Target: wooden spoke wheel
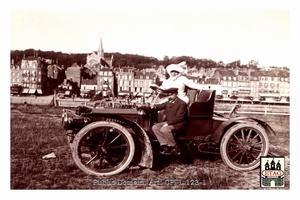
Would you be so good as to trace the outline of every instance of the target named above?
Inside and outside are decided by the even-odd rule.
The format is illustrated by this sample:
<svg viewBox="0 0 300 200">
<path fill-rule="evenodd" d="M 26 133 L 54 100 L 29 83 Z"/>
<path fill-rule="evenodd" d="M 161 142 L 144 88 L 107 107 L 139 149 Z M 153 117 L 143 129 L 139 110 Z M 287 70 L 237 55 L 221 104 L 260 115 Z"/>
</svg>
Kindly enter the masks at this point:
<svg viewBox="0 0 300 200">
<path fill-rule="evenodd" d="M 128 167 L 132 160 L 134 155 L 135 147 L 134 141 L 131 135 L 126 128 L 116 123 L 112 122 L 101 121 L 92 123 L 84 127 L 75 137 L 73 142 L 74 146 L 73 157 L 76 164 L 80 169 L 86 173 L 91 175 L 102 176 L 107 176 L 117 174 L 121 172 Z"/>
<path fill-rule="evenodd" d="M 260 157 L 268 155 L 269 146 L 269 142 L 267 134 L 265 130 L 260 126 L 256 124 L 250 123 L 249 124 L 245 123 L 241 123 L 233 126 L 227 131 L 223 137 L 221 142 L 220 149 L 221 156 L 224 162 L 231 168 L 240 171 L 247 170 L 251 170 L 257 168 L 260 164 Z"/>
</svg>

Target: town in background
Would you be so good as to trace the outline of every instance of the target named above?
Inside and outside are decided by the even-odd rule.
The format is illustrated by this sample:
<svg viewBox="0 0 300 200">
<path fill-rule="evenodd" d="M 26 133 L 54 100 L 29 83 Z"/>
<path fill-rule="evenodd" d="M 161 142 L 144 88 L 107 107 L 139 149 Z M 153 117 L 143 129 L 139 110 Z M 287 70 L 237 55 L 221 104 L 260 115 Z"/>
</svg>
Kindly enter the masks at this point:
<svg viewBox="0 0 300 200">
<path fill-rule="evenodd" d="M 86 60 L 85 64 L 78 65 L 75 61 L 71 66 L 58 65 L 58 60 L 47 58 L 40 58 L 35 50 L 32 55 L 26 57 L 24 53 L 22 60 L 16 61 L 11 58 L 11 95 L 50 95 L 55 93 L 59 94 L 61 98 L 91 98 L 100 93 L 105 97 L 122 97 L 126 96 L 133 97 L 149 95 L 152 93 L 151 85 L 154 84 L 160 85 L 166 77 L 165 65 L 156 65 L 152 63 L 148 63 L 138 64 L 134 66 L 113 66 L 114 60 L 113 54 L 106 58 L 102 43 L 101 38 L 98 50 L 86 55 Z M 257 68 L 255 61 L 250 61 L 246 67 L 241 67 L 239 60 L 226 64 L 222 62 L 217 63 L 217 67 L 213 66 L 209 66 L 213 61 L 209 60 L 212 62 L 207 62 L 207 66 L 188 66 L 184 74 L 192 81 L 202 84 L 208 89 L 216 89 L 217 99 L 234 99 L 241 98 L 247 100 L 258 100 L 262 101 L 266 100 L 278 102 L 289 102 L 290 98 L 290 72 L 288 67 L 269 67 Z"/>
</svg>

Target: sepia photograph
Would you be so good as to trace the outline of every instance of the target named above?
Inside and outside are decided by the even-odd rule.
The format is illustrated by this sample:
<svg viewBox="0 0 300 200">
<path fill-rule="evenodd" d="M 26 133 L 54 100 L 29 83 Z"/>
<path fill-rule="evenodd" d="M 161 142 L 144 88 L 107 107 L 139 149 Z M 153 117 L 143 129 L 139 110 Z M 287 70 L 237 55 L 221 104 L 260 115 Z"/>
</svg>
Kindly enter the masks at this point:
<svg viewBox="0 0 300 200">
<path fill-rule="evenodd" d="M 249 191 L 289 191 L 296 186 L 291 183 L 291 163 L 295 164 L 295 155 L 291 160 L 292 138 L 291 117 L 291 86 L 293 67 L 291 52 L 291 4 L 275 1 L 273 5 L 268 5 L 257 8 L 247 1 L 244 7 L 234 7 L 236 1 L 218 2 L 219 7 L 200 1 L 196 4 L 185 2 L 171 4 L 162 2 L 126 3 L 122 1 L 117 4 L 105 2 L 82 2 L 83 7 L 62 1 L 60 5 L 31 9 L 29 4 L 12 6 L 7 10 L 9 17 L 9 50 L 7 63 L 9 67 L 9 113 L 10 117 L 8 153 L 9 179 L 7 183 L 9 192 L 40 190 L 85 190 L 108 191 L 113 195 L 115 190 L 140 191 L 185 191 L 201 192 L 206 191 Z"/>
</svg>

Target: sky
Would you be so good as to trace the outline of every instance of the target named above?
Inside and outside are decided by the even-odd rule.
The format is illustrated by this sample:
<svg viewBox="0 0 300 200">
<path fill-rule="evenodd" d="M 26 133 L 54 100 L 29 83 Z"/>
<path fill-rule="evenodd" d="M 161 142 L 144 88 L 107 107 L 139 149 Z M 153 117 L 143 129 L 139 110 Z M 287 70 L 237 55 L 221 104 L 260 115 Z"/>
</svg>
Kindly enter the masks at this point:
<svg viewBox="0 0 300 200">
<path fill-rule="evenodd" d="M 102 39 L 104 51 L 110 53 L 114 52 L 135 54 L 155 57 L 162 60 L 166 56 L 190 56 L 196 58 L 202 58 L 211 59 L 217 62 L 221 61 L 225 63 L 240 60 L 242 64 L 246 64 L 251 60 L 257 60 L 261 66 L 290 66 L 290 11 L 284 8 L 280 10 L 270 9 L 252 9 L 248 10 L 242 9 L 197 9 L 189 7 L 173 7 L 169 8 L 152 6 L 148 9 L 122 8 L 112 9 L 104 4 L 99 5 L 100 10 L 44 10 L 40 9 L 30 10 L 10 10 L 10 50 L 23 50 L 31 48 L 44 51 L 60 51 L 64 53 L 90 53 L 97 50 Z"/>
</svg>

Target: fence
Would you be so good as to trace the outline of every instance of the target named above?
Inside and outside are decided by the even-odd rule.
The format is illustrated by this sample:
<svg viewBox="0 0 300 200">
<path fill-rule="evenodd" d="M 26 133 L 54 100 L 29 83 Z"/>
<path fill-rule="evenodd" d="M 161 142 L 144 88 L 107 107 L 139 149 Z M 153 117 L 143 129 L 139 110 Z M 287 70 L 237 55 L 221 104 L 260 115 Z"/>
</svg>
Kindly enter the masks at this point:
<svg viewBox="0 0 300 200">
<path fill-rule="evenodd" d="M 253 114 L 272 115 L 290 115 L 290 106 L 282 105 L 283 106 L 277 105 L 247 105 L 243 104 L 237 111 L 237 114 Z M 231 110 L 234 105 L 235 104 L 222 104 L 216 103 L 215 106 L 215 112 L 218 113 L 228 114 Z"/>
<path fill-rule="evenodd" d="M 55 106 L 64 107 L 72 107 L 83 106 L 87 105 L 89 99 L 82 99 L 78 98 L 72 99 L 65 99 L 49 97 L 50 98 L 46 98 L 36 97 L 38 98 L 30 97 L 11 97 L 11 103 L 21 104 L 28 103 L 26 104 L 37 105 L 49 105 L 51 104 Z M 286 105 L 267 105 L 247 104 L 242 104 L 241 107 L 237 111 L 238 114 L 252 114 L 273 115 L 290 115 L 290 106 Z M 231 113 L 230 112 L 232 108 L 235 104 L 223 103 L 215 103 L 215 109 L 214 109 L 216 113 L 225 114 Z"/>
</svg>

